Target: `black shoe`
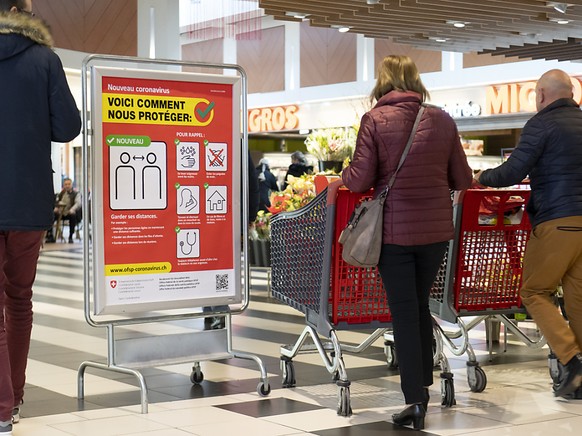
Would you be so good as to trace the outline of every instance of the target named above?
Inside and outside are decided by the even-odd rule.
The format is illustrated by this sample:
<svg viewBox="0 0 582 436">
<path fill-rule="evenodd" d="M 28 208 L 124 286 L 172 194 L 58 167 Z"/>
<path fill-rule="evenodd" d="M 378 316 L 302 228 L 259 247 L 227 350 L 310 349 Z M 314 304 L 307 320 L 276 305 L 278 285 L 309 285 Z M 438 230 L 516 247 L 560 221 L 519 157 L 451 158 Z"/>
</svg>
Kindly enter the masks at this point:
<svg viewBox="0 0 582 436">
<path fill-rule="evenodd" d="M 568 395 L 573 393 L 579 389 L 582 384 L 582 354 L 577 354 L 563 367 L 564 373 L 563 381 L 556 387 L 554 394 L 556 396 L 566 397 Z"/>
<path fill-rule="evenodd" d="M 55 236 L 50 235 L 46 237 L 45 242 L 48 243 L 55 243 L 56 241 L 54 237 Z"/>
<path fill-rule="evenodd" d="M 582 400 L 582 386 L 581 386 L 574 392 L 570 394 L 564 395 L 563 398 L 570 400 Z"/>
<path fill-rule="evenodd" d="M 424 421 L 426 413 L 422 403 L 415 403 L 417 404 L 412 404 L 406 407 L 404 410 L 397 414 L 393 414 L 392 417 L 393 423 L 400 426 L 403 426 L 412 424 L 415 430 L 420 430 L 424 429 Z"/>
</svg>

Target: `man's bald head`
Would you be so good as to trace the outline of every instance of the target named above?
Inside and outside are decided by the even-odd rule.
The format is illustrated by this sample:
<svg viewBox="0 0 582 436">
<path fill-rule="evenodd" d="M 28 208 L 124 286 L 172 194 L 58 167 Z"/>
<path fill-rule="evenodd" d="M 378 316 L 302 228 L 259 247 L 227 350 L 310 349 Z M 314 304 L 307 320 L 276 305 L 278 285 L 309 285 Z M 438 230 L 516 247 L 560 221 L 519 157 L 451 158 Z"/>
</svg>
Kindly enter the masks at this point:
<svg viewBox="0 0 582 436">
<path fill-rule="evenodd" d="M 557 69 L 553 69 L 543 74 L 537 82 L 536 87 L 536 107 L 538 111 L 544 108 L 555 101 L 562 98 L 573 98 L 573 86 L 570 77 L 564 71 Z"/>
</svg>

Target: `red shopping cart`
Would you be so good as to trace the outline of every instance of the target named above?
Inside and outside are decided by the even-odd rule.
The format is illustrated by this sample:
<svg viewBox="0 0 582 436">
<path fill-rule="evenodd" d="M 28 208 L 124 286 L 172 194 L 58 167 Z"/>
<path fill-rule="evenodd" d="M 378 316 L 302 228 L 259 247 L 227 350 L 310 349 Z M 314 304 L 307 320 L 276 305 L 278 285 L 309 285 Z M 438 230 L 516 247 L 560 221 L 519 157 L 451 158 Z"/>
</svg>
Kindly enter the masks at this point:
<svg viewBox="0 0 582 436">
<path fill-rule="evenodd" d="M 349 416 L 351 412 L 349 381 L 342 356 L 342 352 L 357 353 L 364 351 L 391 328 L 391 319 L 382 282 L 376 268 L 361 268 L 352 266 L 342 261 L 341 246 L 337 241 L 351 214 L 358 203 L 372 195 L 371 191 L 363 194 L 353 193 L 342 187 L 341 180 L 332 183 L 306 206 L 296 211 L 277 214 L 271 220 L 271 281 L 272 296 L 305 314 L 306 327 L 294 345 L 281 346 L 281 362 L 284 387 L 292 387 L 296 384 L 293 358 L 300 353 L 318 351 L 326 367 L 338 386 L 338 415 Z M 455 403 L 453 379 L 444 354 L 440 353 L 434 360 L 441 365 L 441 392 L 444 406 L 451 406 Z M 340 344 L 336 331 L 366 329 L 376 329 L 358 346 Z M 313 344 L 304 343 L 309 336 L 313 339 Z"/>
<path fill-rule="evenodd" d="M 519 295 L 522 278 L 522 259 L 532 229 L 524 208 L 530 196 L 530 190 L 471 189 L 458 194 L 454 202 L 455 238 L 451 243 L 430 295 L 431 313 L 444 321 L 458 325 L 459 330 L 440 334 L 449 349 L 456 355 L 469 354 L 467 365 L 468 384 L 473 392 L 480 392 L 485 389 L 487 381 L 485 373 L 478 363 L 468 339 L 468 331 L 484 320 L 489 329 L 492 320 L 500 322 L 527 345 L 533 348 L 542 347 L 546 343 L 541 335 L 531 340 L 509 315 L 526 314 Z M 462 345 L 455 345 L 451 339 L 463 338 Z M 474 318 L 466 325 L 461 318 L 470 316 Z M 489 331 L 489 342 L 494 334 Z M 491 353 L 491 341 L 488 347 Z"/>
</svg>

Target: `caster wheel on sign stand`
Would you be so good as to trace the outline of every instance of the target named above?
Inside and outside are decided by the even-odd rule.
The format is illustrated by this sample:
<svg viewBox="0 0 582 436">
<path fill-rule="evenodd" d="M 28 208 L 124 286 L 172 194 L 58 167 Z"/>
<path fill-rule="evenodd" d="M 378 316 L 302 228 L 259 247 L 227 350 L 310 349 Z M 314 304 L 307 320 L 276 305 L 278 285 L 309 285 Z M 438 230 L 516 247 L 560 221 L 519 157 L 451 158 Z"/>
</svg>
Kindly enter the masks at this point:
<svg viewBox="0 0 582 436">
<path fill-rule="evenodd" d="M 192 384 L 199 384 L 204 380 L 204 376 L 199 363 L 195 363 L 193 367 L 192 366 L 192 371 L 190 376 L 190 380 Z"/>
<path fill-rule="evenodd" d="M 258 385 L 257 387 L 257 391 L 260 396 L 264 397 L 269 395 L 271 391 L 271 388 L 269 384 L 267 383 L 266 385 L 262 380 Z"/>
</svg>

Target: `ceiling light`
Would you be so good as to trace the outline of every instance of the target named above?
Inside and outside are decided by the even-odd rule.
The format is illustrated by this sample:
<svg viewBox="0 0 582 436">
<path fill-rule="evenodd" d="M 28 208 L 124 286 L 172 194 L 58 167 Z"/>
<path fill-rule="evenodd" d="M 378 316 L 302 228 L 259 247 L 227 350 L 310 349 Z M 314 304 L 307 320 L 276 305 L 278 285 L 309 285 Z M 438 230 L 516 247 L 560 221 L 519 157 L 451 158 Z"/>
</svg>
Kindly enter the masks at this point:
<svg viewBox="0 0 582 436">
<path fill-rule="evenodd" d="M 471 23 L 468 22 L 458 21 L 451 20 L 447 20 L 446 23 L 447 24 L 451 25 L 457 28 L 463 28 L 467 25 Z"/>
<path fill-rule="evenodd" d="M 555 3 L 551 3 L 551 6 L 557 11 L 563 14 L 565 14 L 567 11 L 568 5 L 567 3 L 563 3 L 553 2 Z"/>
<path fill-rule="evenodd" d="M 556 23 L 562 25 L 568 24 L 572 23 L 573 20 L 569 20 L 564 18 L 555 18 L 551 17 L 553 18 L 548 18 L 548 21 L 554 23 Z"/>
<path fill-rule="evenodd" d="M 308 14 L 297 12 L 288 11 L 284 13 L 287 16 L 299 19 L 305 19 L 308 15 Z"/>
<path fill-rule="evenodd" d="M 367 4 L 370 5 L 374 5 L 379 3 L 381 1 L 379 0 L 367 0 Z"/>
<path fill-rule="evenodd" d="M 337 29 L 339 32 L 344 33 L 348 32 L 351 28 L 350 26 L 342 25 L 331 25 L 330 28 Z"/>
<path fill-rule="evenodd" d="M 427 38 L 429 39 L 436 42 L 443 43 L 448 41 L 448 38 L 440 36 L 435 36 L 437 37 L 431 37 Z"/>
</svg>

